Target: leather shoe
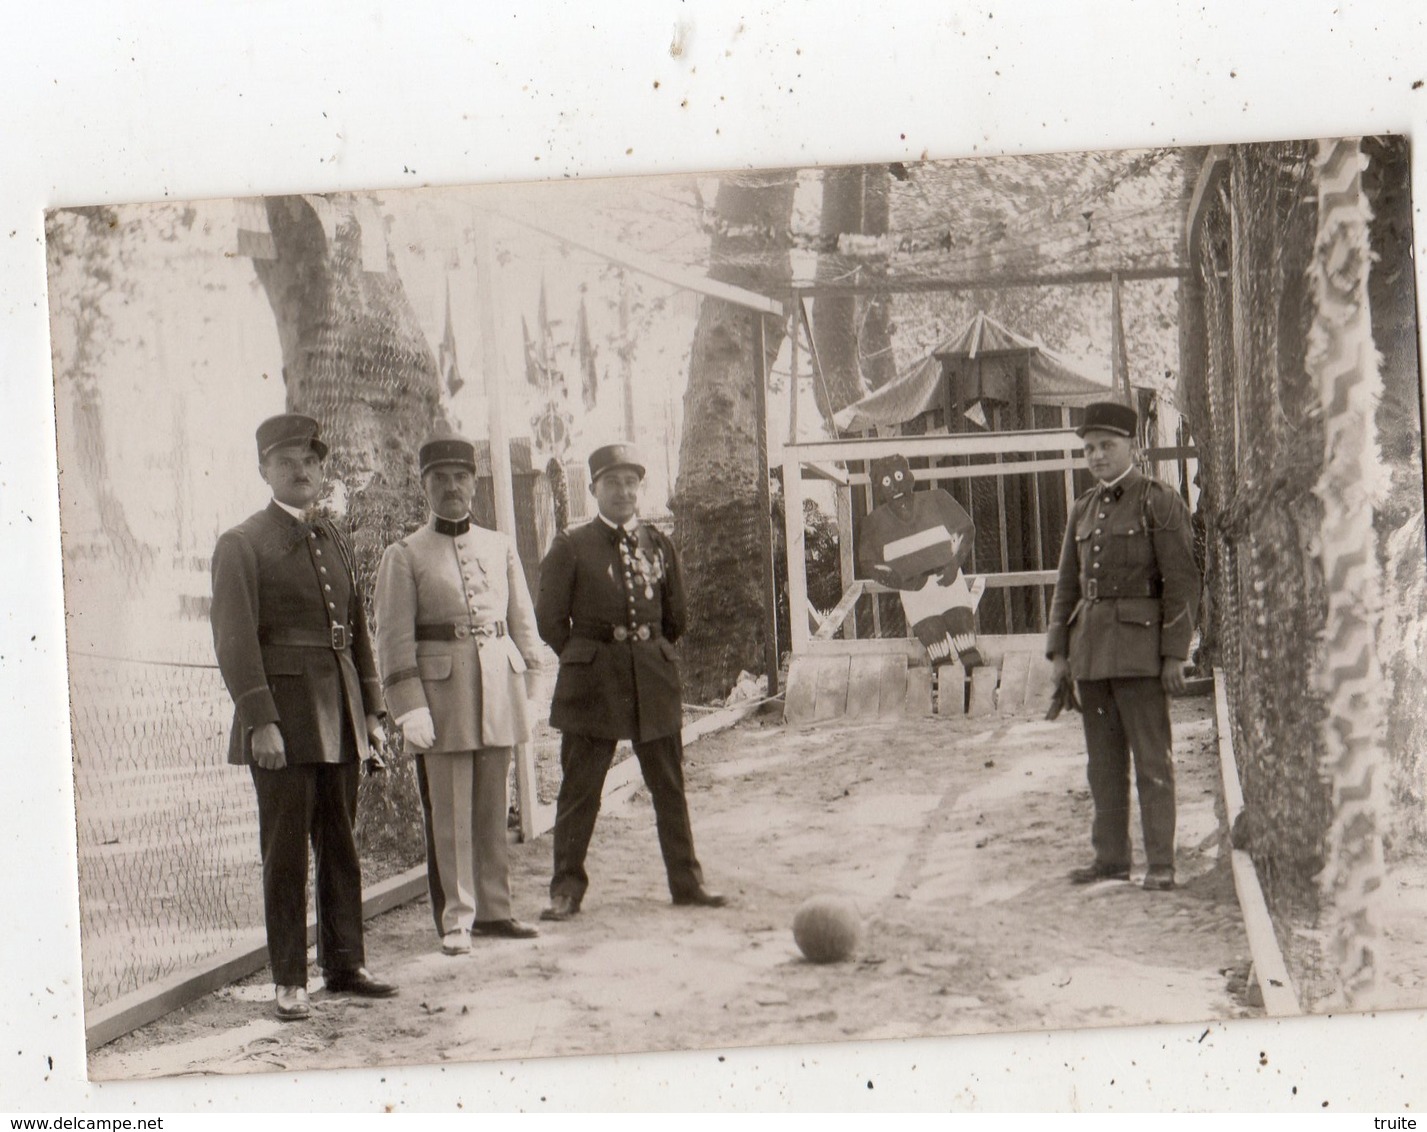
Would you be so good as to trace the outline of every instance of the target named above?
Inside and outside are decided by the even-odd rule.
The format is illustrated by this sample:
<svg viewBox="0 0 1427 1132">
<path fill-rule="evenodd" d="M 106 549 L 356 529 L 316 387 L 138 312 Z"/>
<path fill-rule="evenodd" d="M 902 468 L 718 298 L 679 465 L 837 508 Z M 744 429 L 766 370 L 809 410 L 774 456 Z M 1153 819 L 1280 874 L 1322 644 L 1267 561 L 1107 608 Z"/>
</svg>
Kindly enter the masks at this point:
<svg viewBox="0 0 1427 1132">
<path fill-rule="evenodd" d="M 1078 867 L 1070 871 L 1068 877 L 1071 883 L 1077 885 L 1089 884 L 1104 880 L 1128 880 L 1130 873 L 1129 866 L 1108 864 L 1097 862 L 1087 866 Z"/>
<path fill-rule="evenodd" d="M 475 921 L 474 932 L 481 935 L 513 939 L 529 939 L 539 937 L 539 932 L 537 928 L 513 918 L 489 921 Z"/>
<path fill-rule="evenodd" d="M 398 993 L 398 987 L 377 979 L 365 967 L 350 970 L 326 972 L 324 976 L 325 987 L 328 991 L 336 993 L 348 993 L 364 997 L 379 998 L 390 997 Z"/>
<path fill-rule="evenodd" d="M 306 1020 L 310 1015 L 310 1006 L 307 989 L 303 986 L 288 986 L 276 985 L 275 1012 L 277 1019 L 284 1021 Z"/>
<path fill-rule="evenodd" d="M 727 904 L 727 899 L 724 895 L 707 891 L 700 887 L 688 893 L 683 894 L 673 897 L 673 903 L 677 906 L 701 906 L 715 908 L 722 907 Z"/>
<path fill-rule="evenodd" d="M 571 896 L 560 894 L 552 897 L 550 906 L 543 910 L 540 915 L 541 921 L 566 921 L 580 912 L 580 906 Z"/>
<path fill-rule="evenodd" d="M 1142 882 L 1142 888 L 1149 891 L 1168 891 L 1175 888 L 1175 878 L 1173 869 L 1166 867 L 1149 867 Z"/>
<path fill-rule="evenodd" d="M 469 954 L 471 950 L 470 934 L 466 929 L 462 928 L 445 933 L 442 938 L 442 953 L 451 956 Z"/>
</svg>

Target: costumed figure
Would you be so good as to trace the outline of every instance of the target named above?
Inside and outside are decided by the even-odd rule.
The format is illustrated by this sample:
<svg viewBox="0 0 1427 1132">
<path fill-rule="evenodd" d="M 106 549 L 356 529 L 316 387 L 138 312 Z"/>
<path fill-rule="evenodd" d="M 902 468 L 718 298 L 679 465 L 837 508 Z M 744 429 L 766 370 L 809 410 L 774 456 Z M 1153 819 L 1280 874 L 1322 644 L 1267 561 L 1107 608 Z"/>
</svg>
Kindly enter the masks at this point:
<svg viewBox="0 0 1427 1132">
<path fill-rule="evenodd" d="M 907 622 L 936 665 L 956 659 L 968 670 L 984 663 L 976 641 L 975 611 L 985 587 L 984 577 L 969 583 L 961 571 L 974 543 L 974 525 L 969 515 L 949 493 L 939 488 L 914 492 L 914 479 L 907 457 L 896 455 L 872 460 L 871 477 L 875 507 L 867 517 L 859 547 L 859 561 L 864 573 L 899 592 Z"/>
</svg>

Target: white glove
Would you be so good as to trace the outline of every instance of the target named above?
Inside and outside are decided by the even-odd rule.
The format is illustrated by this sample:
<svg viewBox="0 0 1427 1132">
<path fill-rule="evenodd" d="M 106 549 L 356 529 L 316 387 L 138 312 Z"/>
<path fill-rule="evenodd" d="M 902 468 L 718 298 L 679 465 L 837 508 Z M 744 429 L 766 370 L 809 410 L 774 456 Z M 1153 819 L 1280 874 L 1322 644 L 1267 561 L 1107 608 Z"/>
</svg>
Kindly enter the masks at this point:
<svg viewBox="0 0 1427 1132">
<path fill-rule="evenodd" d="M 436 739 L 434 722 L 429 708 L 422 707 L 403 714 L 397 722 L 408 745 L 418 750 L 427 750 L 434 746 Z"/>
</svg>

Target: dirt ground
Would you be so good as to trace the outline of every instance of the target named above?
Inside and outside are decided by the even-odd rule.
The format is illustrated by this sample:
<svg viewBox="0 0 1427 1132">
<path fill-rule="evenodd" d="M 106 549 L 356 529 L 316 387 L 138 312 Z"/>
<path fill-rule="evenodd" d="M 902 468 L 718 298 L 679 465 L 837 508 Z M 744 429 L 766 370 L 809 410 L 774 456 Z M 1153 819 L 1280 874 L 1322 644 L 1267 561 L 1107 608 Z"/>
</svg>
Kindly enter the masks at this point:
<svg viewBox="0 0 1427 1132">
<path fill-rule="evenodd" d="M 1258 1013 L 1242 999 L 1249 952 L 1219 834 L 1212 702 L 1207 697 L 1176 702 L 1180 888 L 1153 895 L 1122 881 L 1072 888 L 1063 874 L 1087 858 L 1090 810 L 1078 720 L 944 719 L 786 729 L 776 716 L 760 716 L 691 746 L 686 754 L 690 807 L 708 883 L 732 897 L 725 910 L 673 908 L 665 889 L 648 797 L 642 786 L 607 800 L 590 854 L 592 886 L 580 915 L 528 942 L 478 940 L 470 957 L 442 956 L 425 899 L 374 920 L 368 930 L 369 966 L 402 986 L 398 998 L 374 1002 L 325 992 L 313 971 L 313 1018 L 287 1025 L 273 1020 L 267 972 L 225 989 L 93 1052 L 89 1072 L 94 1080 L 812 1042 L 1221 1019 Z M 816 966 L 800 957 L 789 928 L 798 904 L 819 892 L 849 896 L 864 918 L 863 944 L 850 962 Z M 516 915 L 533 920 L 544 903 L 550 853 L 549 836 L 512 849 Z"/>
</svg>

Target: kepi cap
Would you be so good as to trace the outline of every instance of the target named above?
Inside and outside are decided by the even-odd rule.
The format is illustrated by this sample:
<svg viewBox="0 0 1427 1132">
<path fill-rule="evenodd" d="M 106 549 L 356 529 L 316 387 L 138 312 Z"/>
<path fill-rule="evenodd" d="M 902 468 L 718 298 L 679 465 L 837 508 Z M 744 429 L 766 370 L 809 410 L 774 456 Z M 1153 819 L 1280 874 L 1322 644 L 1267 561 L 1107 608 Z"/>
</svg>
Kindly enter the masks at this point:
<svg viewBox="0 0 1427 1132">
<path fill-rule="evenodd" d="M 468 468 L 473 474 L 476 470 L 476 457 L 475 448 L 471 441 L 458 437 L 447 437 L 429 440 L 421 446 L 418 457 L 420 473 L 423 477 L 429 469 L 442 465 L 455 464 Z"/>
<path fill-rule="evenodd" d="M 1135 436 L 1138 423 L 1138 414 L 1134 408 L 1119 402 L 1095 402 L 1087 405 L 1083 421 L 1074 431 L 1083 439 L 1088 431 L 1099 430 L 1131 438 Z"/>
<path fill-rule="evenodd" d="M 257 427 L 256 438 L 259 460 L 263 459 L 276 448 L 297 444 L 307 444 L 322 460 L 327 457 L 328 447 L 319 437 L 319 426 L 315 418 L 302 414 L 290 413 L 269 417 Z"/>
<path fill-rule="evenodd" d="M 591 453 L 589 460 L 590 477 L 592 485 L 603 473 L 617 468 L 626 467 L 637 471 L 641 479 L 646 475 L 646 469 L 636 448 L 632 445 L 624 443 L 617 443 L 598 448 Z"/>
</svg>

